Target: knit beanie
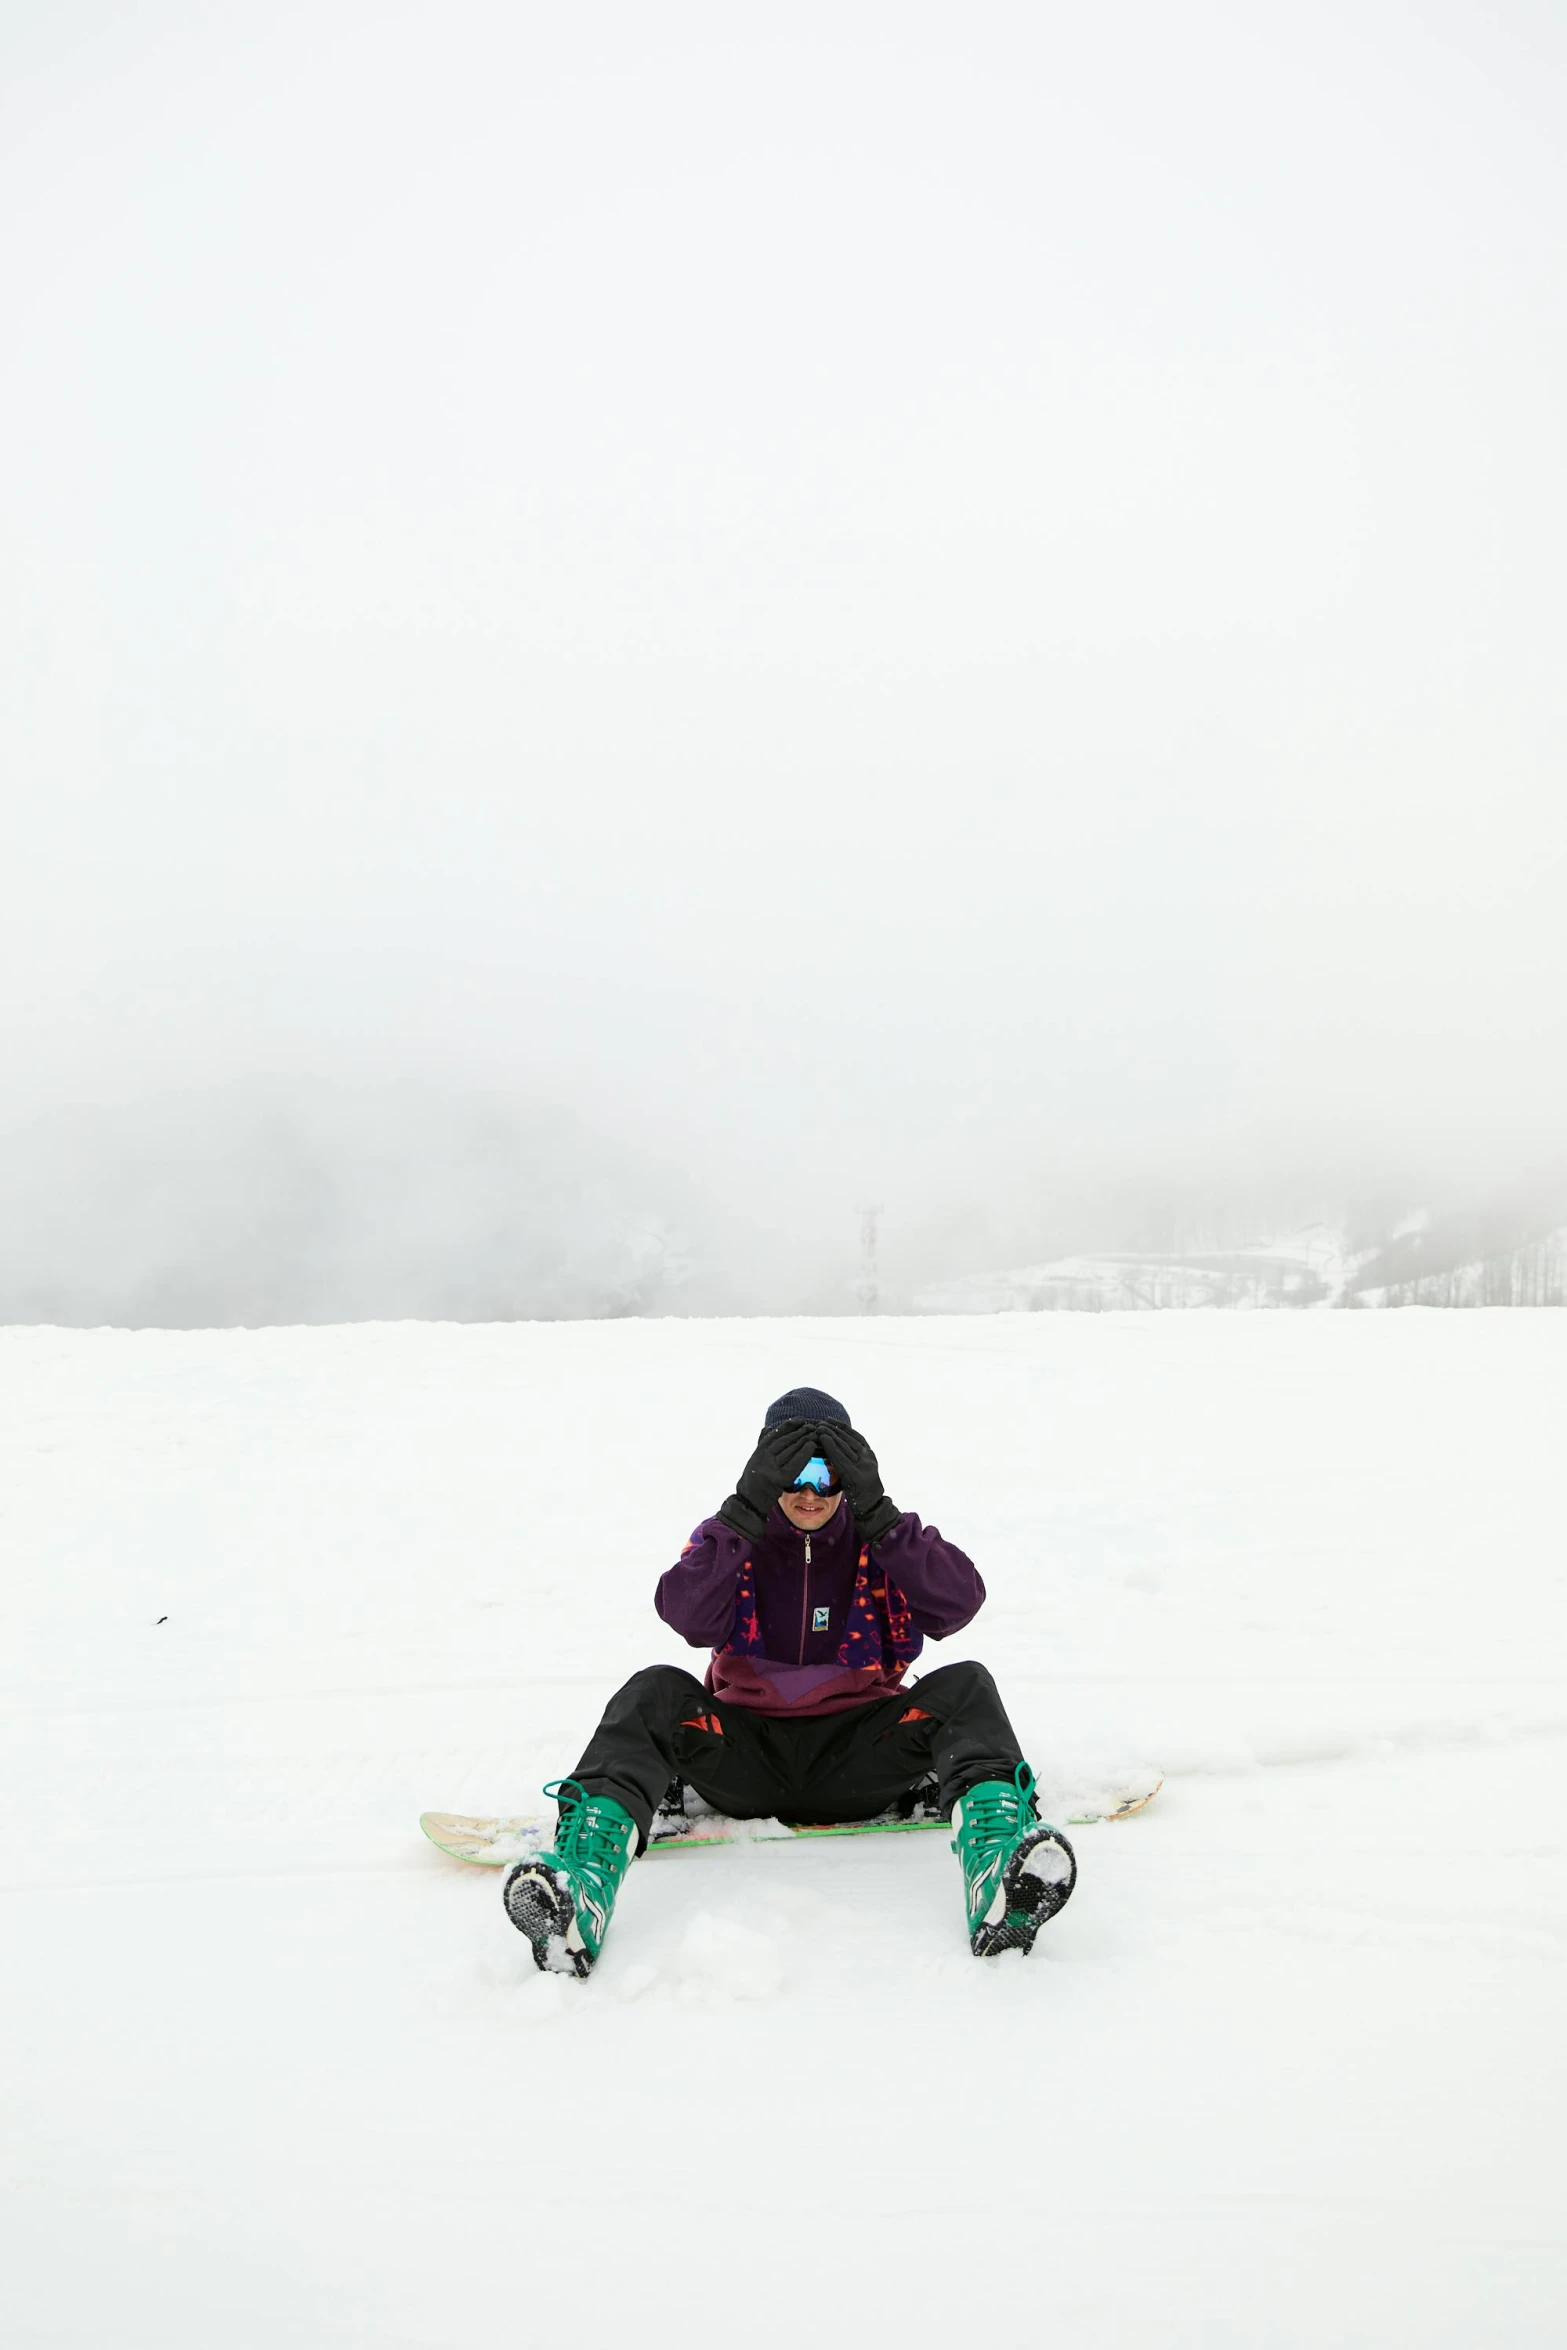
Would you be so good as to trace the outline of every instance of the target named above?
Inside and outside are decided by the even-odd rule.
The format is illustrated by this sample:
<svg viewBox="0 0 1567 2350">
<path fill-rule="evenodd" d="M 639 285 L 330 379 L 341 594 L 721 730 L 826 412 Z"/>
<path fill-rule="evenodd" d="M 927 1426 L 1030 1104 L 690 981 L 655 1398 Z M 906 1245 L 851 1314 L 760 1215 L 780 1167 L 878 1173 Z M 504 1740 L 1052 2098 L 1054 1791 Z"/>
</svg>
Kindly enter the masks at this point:
<svg viewBox="0 0 1567 2350">
<path fill-rule="evenodd" d="M 850 1425 L 850 1415 L 843 1405 L 825 1392 L 808 1387 L 800 1387 L 787 1392 L 767 1407 L 763 1428 L 772 1428 L 790 1420 L 799 1420 L 811 1425 L 833 1422 Z"/>
</svg>

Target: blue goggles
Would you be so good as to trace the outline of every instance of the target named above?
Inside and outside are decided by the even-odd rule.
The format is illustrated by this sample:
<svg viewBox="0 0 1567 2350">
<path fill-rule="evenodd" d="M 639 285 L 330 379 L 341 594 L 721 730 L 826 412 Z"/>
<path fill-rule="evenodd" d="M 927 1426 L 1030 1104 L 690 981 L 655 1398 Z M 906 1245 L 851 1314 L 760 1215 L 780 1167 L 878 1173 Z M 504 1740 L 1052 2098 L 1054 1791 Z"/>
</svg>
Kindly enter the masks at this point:
<svg viewBox="0 0 1567 2350">
<path fill-rule="evenodd" d="M 810 1489 L 825 1497 L 841 1490 L 836 1473 L 824 1457 L 812 1456 L 794 1481 L 794 1490 Z"/>
</svg>

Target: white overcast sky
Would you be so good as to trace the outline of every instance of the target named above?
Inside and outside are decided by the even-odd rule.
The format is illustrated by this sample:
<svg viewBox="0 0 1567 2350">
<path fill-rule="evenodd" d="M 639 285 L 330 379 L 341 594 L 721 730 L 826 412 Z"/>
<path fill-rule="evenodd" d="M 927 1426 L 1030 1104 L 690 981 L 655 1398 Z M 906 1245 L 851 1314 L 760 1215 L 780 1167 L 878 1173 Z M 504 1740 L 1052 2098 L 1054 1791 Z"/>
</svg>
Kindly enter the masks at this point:
<svg viewBox="0 0 1567 2350">
<path fill-rule="evenodd" d="M 1567 1033 L 1567 438 L 1567 11 L 1531 0 L 968 5 L 522 4 L 8 5 L 0 7 L 0 1070 L 11 1171 L 138 1104 L 180 1144 L 213 1103 L 377 1100 L 498 1100 L 675 1168 L 727 1216 L 846 1221 L 867 1196 L 908 1228 L 1045 1185 L 1311 1167 L 1501 1184 L 1561 1160 Z"/>
</svg>

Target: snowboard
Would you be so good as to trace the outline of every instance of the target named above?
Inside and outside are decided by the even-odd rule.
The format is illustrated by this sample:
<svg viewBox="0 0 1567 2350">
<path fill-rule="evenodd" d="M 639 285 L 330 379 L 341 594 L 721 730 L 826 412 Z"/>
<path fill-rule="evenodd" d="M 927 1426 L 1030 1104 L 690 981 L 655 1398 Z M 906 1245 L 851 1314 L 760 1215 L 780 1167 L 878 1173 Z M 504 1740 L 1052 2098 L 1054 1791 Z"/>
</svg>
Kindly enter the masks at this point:
<svg viewBox="0 0 1567 2350">
<path fill-rule="evenodd" d="M 785 1842 L 819 1838 L 950 1831 L 950 1824 L 931 1798 L 920 1798 L 908 1811 L 890 1812 L 865 1821 L 820 1825 L 789 1823 L 774 1819 L 733 1819 L 711 1811 L 663 1806 L 654 1817 L 647 1853 L 724 1844 Z M 555 1816 L 477 1817 L 428 1810 L 419 1818 L 422 1831 L 437 1847 L 454 1858 L 487 1866 L 505 1866 L 548 1849 L 554 1834 Z M 1162 1784 L 1162 1776 L 1150 1774 L 1106 1787 L 1097 1798 L 1067 1812 L 1061 1825 L 1076 1826 L 1127 1818 L 1150 1804 Z"/>
</svg>

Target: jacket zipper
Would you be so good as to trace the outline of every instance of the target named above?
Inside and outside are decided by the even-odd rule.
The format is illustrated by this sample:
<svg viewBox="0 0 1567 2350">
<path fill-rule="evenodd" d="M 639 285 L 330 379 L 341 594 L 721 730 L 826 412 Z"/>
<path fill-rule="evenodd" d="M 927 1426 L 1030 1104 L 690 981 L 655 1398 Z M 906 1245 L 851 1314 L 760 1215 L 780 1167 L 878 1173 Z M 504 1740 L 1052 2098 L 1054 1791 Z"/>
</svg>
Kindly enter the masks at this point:
<svg viewBox="0 0 1567 2350">
<path fill-rule="evenodd" d="M 804 1536 L 804 1564 L 802 1578 L 802 1600 L 799 1654 L 798 1662 L 803 1666 L 809 1596 L 809 1579 L 812 1557 L 811 1538 L 808 1532 Z"/>
</svg>

